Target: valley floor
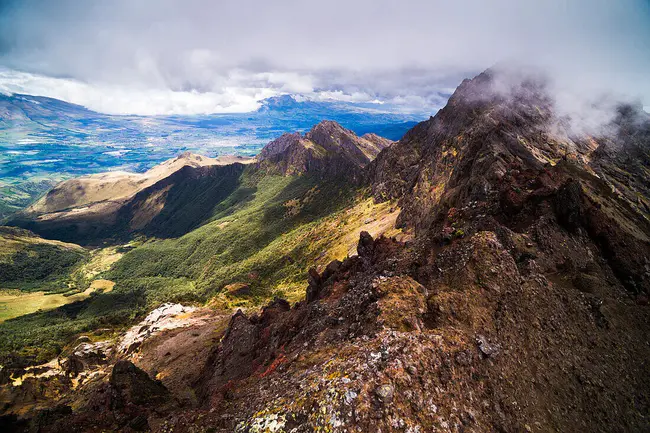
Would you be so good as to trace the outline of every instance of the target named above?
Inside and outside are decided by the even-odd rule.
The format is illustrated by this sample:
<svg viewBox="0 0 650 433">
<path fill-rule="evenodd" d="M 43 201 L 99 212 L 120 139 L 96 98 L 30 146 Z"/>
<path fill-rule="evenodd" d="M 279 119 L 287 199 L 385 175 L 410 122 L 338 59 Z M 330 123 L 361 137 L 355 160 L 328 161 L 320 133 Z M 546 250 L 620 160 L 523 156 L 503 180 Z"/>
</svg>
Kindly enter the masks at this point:
<svg viewBox="0 0 650 433">
<path fill-rule="evenodd" d="M 24 292 L 16 289 L 0 291 L 0 323 L 6 320 L 35 312 L 46 310 L 50 310 L 64 305 L 86 299 L 92 294 L 99 290 L 104 293 L 110 292 L 115 284 L 113 281 L 99 279 L 92 282 L 89 288 L 80 293 L 64 294 L 54 294 L 42 291 L 32 292 Z"/>
</svg>

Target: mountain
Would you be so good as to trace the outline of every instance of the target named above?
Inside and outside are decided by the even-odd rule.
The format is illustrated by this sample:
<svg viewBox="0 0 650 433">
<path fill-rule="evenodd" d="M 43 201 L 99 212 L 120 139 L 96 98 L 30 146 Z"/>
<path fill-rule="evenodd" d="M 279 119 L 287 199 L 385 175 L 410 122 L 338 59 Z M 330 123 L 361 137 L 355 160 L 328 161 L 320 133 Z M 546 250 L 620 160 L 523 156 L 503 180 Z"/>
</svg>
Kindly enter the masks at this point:
<svg viewBox="0 0 650 433">
<path fill-rule="evenodd" d="M 380 151 L 390 145 L 391 141 L 373 134 L 367 134 L 361 137 L 356 136 L 353 132 L 342 127 L 338 123 L 331 121 L 322 121 L 303 136 L 297 133 L 289 134 L 284 134 L 263 148 L 258 157 L 258 166 L 267 171 L 277 171 L 285 175 L 311 173 L 318 173 L 323 176 L 336 177 L 357 180 L 361 177 L 362 169 L 378 155 Z"/>
<path fill-rule="evenodd" d="M 320 103 L 308 100 L 299 102 L 292 95 L 283 95 L 281 96 L 273 97 L 265 99 L 258 110 L 261 113 L 267 113 L 280 111 L 283 112 L 293 112 L 302 111 L 306 108 L 326 111 L 326 107 Z"/>
<path fill-rule="evenodd" d="M 489 71 L 461 85 L 438 115 L 408 132 L 400 142 L 383 153 L 370 169 L 373 185 L 373 193 L 376 198 L 399 198 L 403 208 L 399 223 L 438 239 L 453 225 L 468 234 L 497 223 L 512 230 L 533 234 L 545 214 L 552 211 L 557 213 L 545 217 L 555 219 L 565 229 L 586 236 L 581 242 L 598 250 L 626 287 L 633 292 L 646 292 L 650 287 L 644 272 L 650 229 L 648 224 L 650 188 L 648 181 L 650 120 L 640 107 L 621 106 L 608 129 L 617 132 L 602 137 L 576 133 L 565 120 L 555 116 L 552 103 L 541 84 L 529 81 L 513 95 L 505 96 L 495 89 L 493 72 Z M 455 224 L 452 209 L 467 213 L 465 227 Z"/>
<path fill-rule="evenodd" d="M 82 106 L 51 98 L 40 96 L 17 94 L 8 95 L 0 94 L 0 114 L 1 124 L 4 128 L 25 125 L 31 122 L 50 122 L 54 120 L 58 123 L 67 122 L 71 127 L 75 127 L 83 126 L 85 120 L 92 119 L 109 118 L 110 116 L 105 115 L 91 111 Z"/>
<path fill-rule="evenodd" d="M 65 181 L 57 185 L 38 201 L 23 212 L 15 215 L 7 224 L 28 228 L 46 237 L 80 243 L 92 243 L 107 239 L 124 239 L 136 233 L 170 236 L 182 234 L 201 222 L 208 214 L 212 205 L 228 195 L 236 185 L 245 165 L 254 161 L 250 158 L 227 156 L 216 158 L 209 158 L 187 152 L 177 157 L 164 162 L 143 173 L 115 172 L 102 173 Z"/>
<path fill-rule="evenodd" d="M 408 242 L 360 233 L 357 256 L 331 263 L 320 272 L 310 271 L 305 301 L 292 306 L 277 299 L 255 314 L 236 313 L 194 384 L 206 406 L 235 421 L 222 423 L 219 431 L 268 427 L 316 429 L 334 423 L 343 431 L 644 431 L 650 401 L 638 398 L 648 386 L 647 336 L 650 250 L 647 199 L 650 118 L 638 109 L 622 106 L 612 126 L 613 136 L 578 135 L 556 113 L 542 83 L 526 80 L 504 94 L 497 72 L 489 71 L 461 84 L 445 108 L 384 151 L 367 168 L 368 183 L 377 200 L 396 199 L 402 209 L 397 224 L 415 237 Z M 635 401 L 634 409 L 622 402 Z"/>
<path fill-rule="evenodd" d="M 251 158 L 226 156 L 215 159 L 183 152 L 179 157 L 167 161 L 143 173 L 113 172 L 101 173 L 62 182 L 31 206 L 8 221 L 9 225 L 27 228 L 46 237 L 84 244 L 95 244 L 109 240 L 120 243 L 137 233 L 160 237 L 176 237 L 186 233 L 210 218 L 212 209 L 237 188 L 245 164 L 253 162 Z M 362 178 L 362 169 L 384 148 L 392 142 L 371 133 L 360 137 L 331 121 L 322 121 L 303 136 L 297 133 L 283 135 L 263 148 L 255 168 L 269 174 L 292 175 L 311 175 L 332 179 L 347 179 L 357 182 Z"/>
<path fill-rule="evenodd" d="M 5 383 L 18 376 L 24 384 L 0 387 L 0 398 L 7 403 L 2 422 L 13 428 L 48 432 L 110 430 L 250 432 L 265 431 L 425 432 L 432 431 L 645 431 L 650 410 L 648 347 L 650 262 L 648 187 L 650 164 L 650 118 L 635 106 L 620 105 L 606 128 L 587 134 L 558 113 L 544 82 L 489 70 L 461 84 L 442 111 L 411 129 L 402 139 L 380 150 L 334 124 L 324 122 L 305 135 L 286 135 L 268 145 L 257 163 L 246 167 L 234 192 L 214 205 L 209 221 L 180 237 L 136 244 L 106 273 L 116 283 L 114 290 L 69 307 L 0 323 L 0 349 Z M 45 341 L 61 343 L 57 361 L 25 371 L 20 369 L 42 357 Z M 319 161 L 329 161 L 347 170 L 330 169 Z M 102 326 L 97 338 L 81 334 Z"/>
<path fill-rule="evenodd" d="M 63 211 L 72 208 L 91 208 L 95 204 L 108 201 L 115 202 L 122 201 L 151 186 L 186 166 L 196 168 L 214 165 L 225 165 L 237 162 L 248 163 L 251 158 L 233 157 L 208 158 L 200 155 L 196 155 L 186 152 L 173 159 L 166 161 L 143 173 L 133 173 L 116 171 L 103 173 L 77 178 L 60 183 L 37 202 L 26 210 L 31 213 L 50 213 Z"/>
</svg>

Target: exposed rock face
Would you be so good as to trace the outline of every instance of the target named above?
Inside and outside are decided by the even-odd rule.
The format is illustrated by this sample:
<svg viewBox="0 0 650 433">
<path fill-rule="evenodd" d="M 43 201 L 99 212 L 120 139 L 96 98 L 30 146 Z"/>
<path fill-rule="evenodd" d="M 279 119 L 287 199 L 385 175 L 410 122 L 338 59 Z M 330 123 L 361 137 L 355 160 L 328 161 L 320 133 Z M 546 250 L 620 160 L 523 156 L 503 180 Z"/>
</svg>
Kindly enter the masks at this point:
<svg viewBox="0 0 650 433">
<path fill-rule="evenodd" d="M 185 314 L 194 311 L 194 307 L 189 307 L 177 304 L 166 303 L 152 311 L 138 324 L 129 329 L 121 340 L 118 349 L 118 353 L 122 355 L 127 355 L 135 351 L 150 337 L 156 333 L 161 331 L 187 325 L 181 320 L 176 320 L 175 317 L 181 314 Z"/>
<path fill-rule="evenodd" d="M 60 362 L 60 366 L 68 376 L 75 377 L 83 371 L 92 370 L 107 363 L 112 354 L 113 350 L 112 343 L 105 341 L 94 343 L 90 343 L 84 342 L 80 344 L 74 349 L 70 355 Z"/>
<path fill-rule="evenodd" d="M 40 425 L 36 431 L 43 432 L 92 431 L 119 431 L 123 432 L 150 431 L 160 417 L 164 415 L 175 403 L 172 396 L 162 383 L 149 377 L 149 375 L 129 361 L 121 360 L 115 363 L 107 380 L 91 382 L 67 398 L 74 406 L 74 411 L 70 410 L 66 416 L 60 416 L 51 420 L 48 425 Z M 41 417 L 42 411 L 30 421 L 32 425 Z"/>
<path fill-rule="evenodd" d="M 275 155 L 280 154 L 286 151 L 289 147 L 293 146 L 298 145 L 303 138 L 300 133 L 285 133 L 278 138 L 272 141 L 265 146 L 260 152 L 258 158 L 262 160 L 269 158 Z"/>
<path fill-rule="evenodd" d="M 285 134 L 265 146 L 260 153 L 258 166 L 264 170 L 289 175 L 309 173 L 316 174 L 324 177 L 339 178 L 358 181 L 362 178 L 362 169 L 379 154 L 381 150 L 389 146 L 392 142 L 372 134 L 367 134 L 362 137 L 358 137 L 351 131 L 345 129 L 335 122 L 329 121 L 323 121 L 317 125 L 304 136 L 296 133 L 292 134 Z"/>
<path fill-rule="evenodd" d="M 374 144 L 376 148 L 382 150 L 388 147 L 394 143 L 390 140 L 373 133 L 368 133 L 361 136 L 361 138 L 370 142 Z"/>
<path fill-rule="evenodd" d="M 36 431 L 41 432 L 94 431 L 97 427 L 107 431 L 149 431 L 157 421 L 171 410 L 178 410 L 180 403 L 165 386 L 131 361 L 141 360 L 141 346 L 164 333 L 192 324 L 204 324 L 205 311 L 193 318 L 194 308 L 175 304 L 165 304 L 151 313 L 137 326 L 131 329 L 116 342 L 110 340 L 90 343 L 88 337 L 81 337 L 78 344 L 66 357 L 48 364 L 19 372 L 14 370 L 14 379 L 20 379 L 21 384 L 0 386 L 0 400 L 7 406 L 0 409 L 0 425 L 8 431 Z M 22 417 L 12 417 L 12 413 L 20 413 Z M 11 370 L 7 381 L 12 383 Z"/>
</svg>

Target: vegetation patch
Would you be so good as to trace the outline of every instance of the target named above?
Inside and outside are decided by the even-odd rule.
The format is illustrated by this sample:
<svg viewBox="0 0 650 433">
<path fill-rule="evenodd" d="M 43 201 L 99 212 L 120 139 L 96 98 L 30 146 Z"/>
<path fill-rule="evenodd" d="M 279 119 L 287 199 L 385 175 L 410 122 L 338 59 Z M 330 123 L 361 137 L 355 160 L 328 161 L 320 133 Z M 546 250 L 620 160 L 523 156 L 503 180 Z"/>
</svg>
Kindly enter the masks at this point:
<svg viewBox="0 0 650 433">
<path fill-rule="evenodd" d="M 4 227 L 0 227 L 0 288 L 20 289 L 26 291 L 44 291 L 64 292 L 70 289 L 68 282 L 70 275 L 75 268 L 87 259 L 88 255 L 87 251 L 77 245 L 43 239 L 26 230 Z"/>
</svg>

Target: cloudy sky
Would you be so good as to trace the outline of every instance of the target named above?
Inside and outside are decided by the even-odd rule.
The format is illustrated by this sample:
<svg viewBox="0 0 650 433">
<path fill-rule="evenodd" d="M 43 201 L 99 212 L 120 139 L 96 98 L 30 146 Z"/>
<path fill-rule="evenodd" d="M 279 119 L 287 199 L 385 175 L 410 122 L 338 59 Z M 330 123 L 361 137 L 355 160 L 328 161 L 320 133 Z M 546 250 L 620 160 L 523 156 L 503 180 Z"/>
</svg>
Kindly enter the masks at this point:
<svg viewBox="0 0 650 433">
<path fill-rule="evenodd" d="M 543 66 L 561 87 L 584 92 L 605 92 L 640 99 L 645 106 L 650 106 L 650 2 L 646 0 L 465 0 L 461 1 L 427 0 L 272 0 L 111 0 L 0 0 L 0 92 L 18 92 L 56 97 L 103 112 L 147 114 L 237 112 L 254 110 L 260 99 L 280 94 L 301 94 L 311 98 L 389 102 L 406 109 L 437 109 L 462 78 L 469 77 L 497 63 L 514 61 Z"/>
</svg>

